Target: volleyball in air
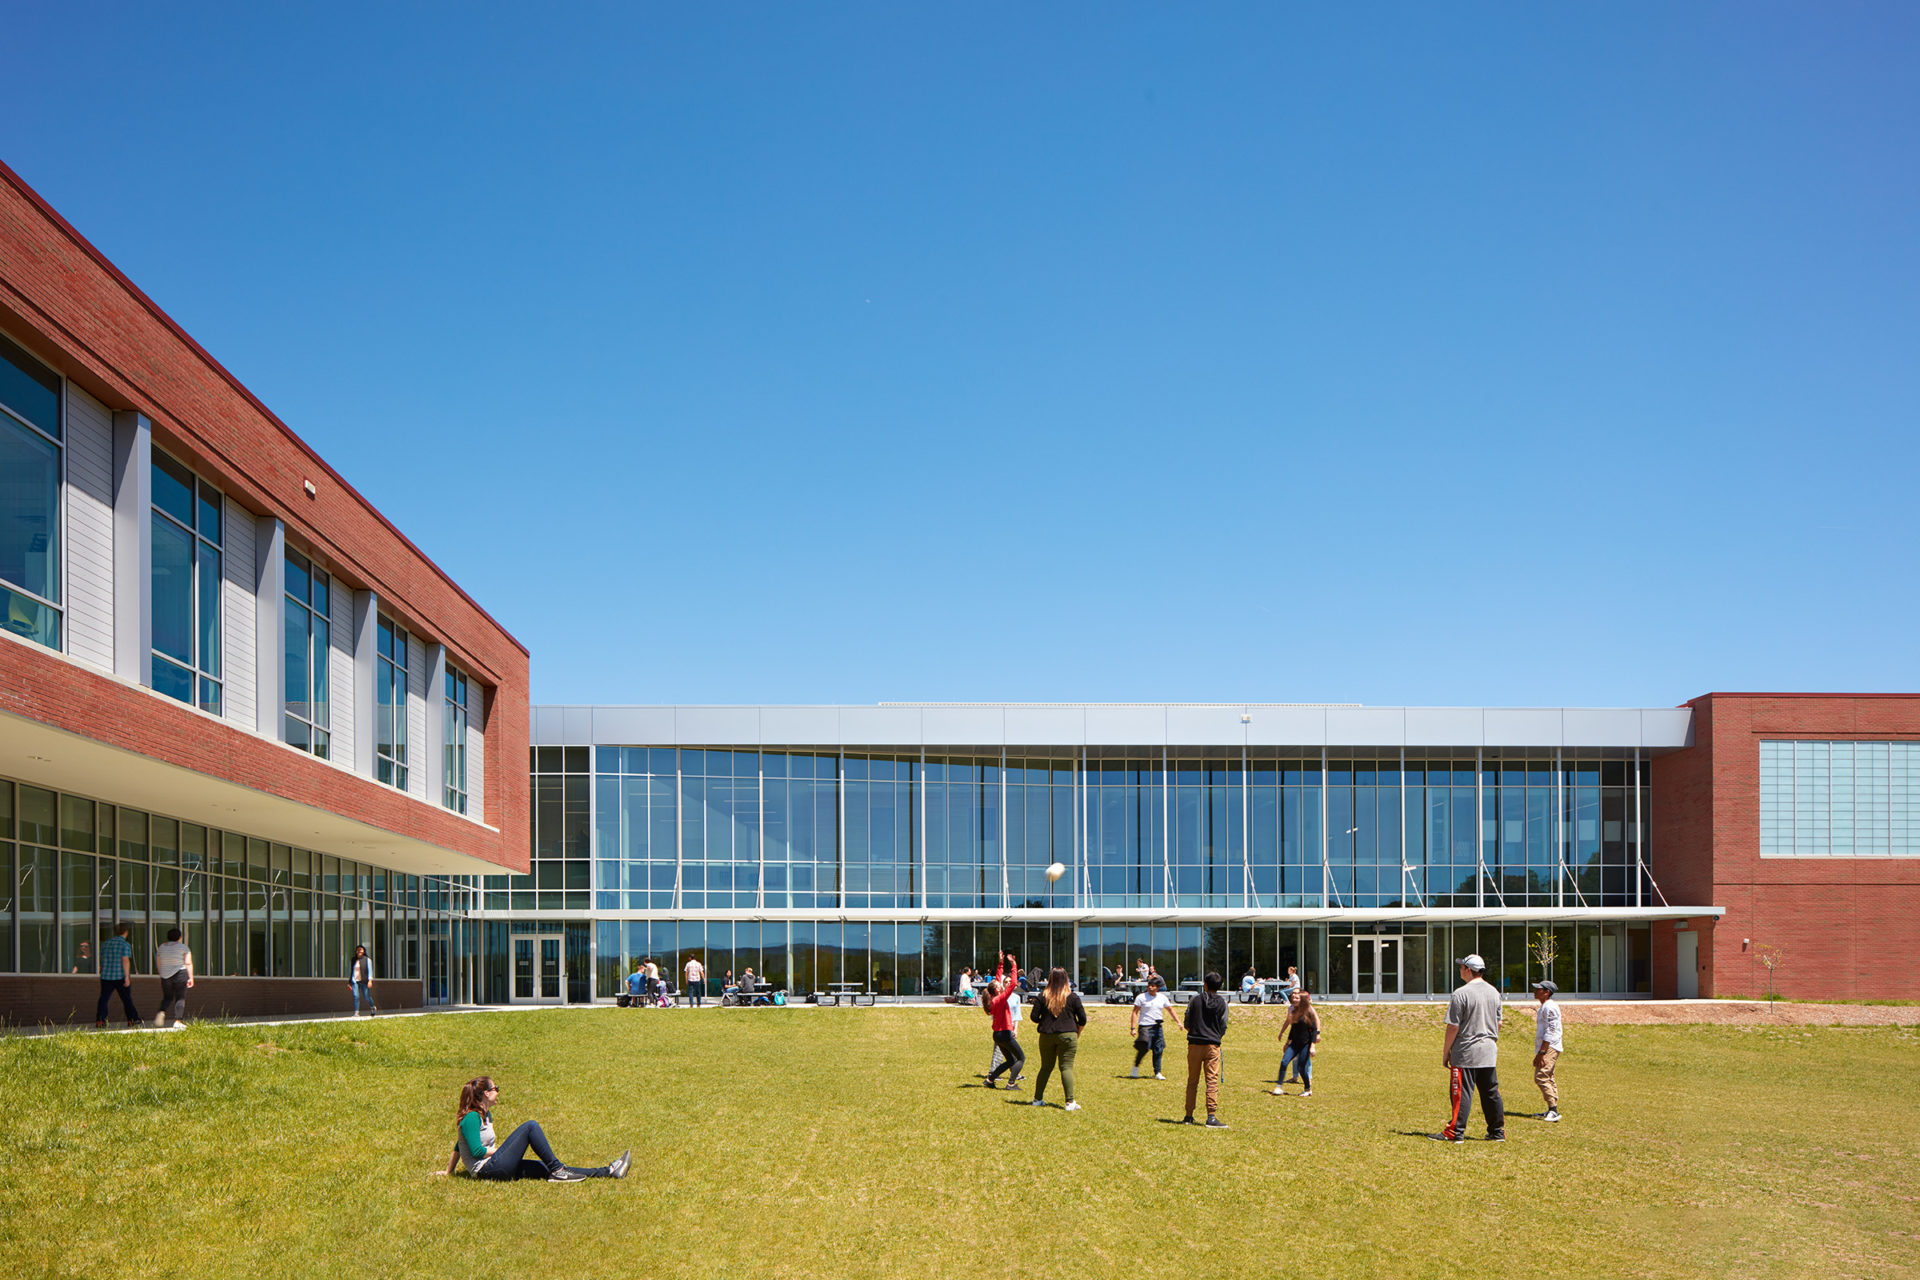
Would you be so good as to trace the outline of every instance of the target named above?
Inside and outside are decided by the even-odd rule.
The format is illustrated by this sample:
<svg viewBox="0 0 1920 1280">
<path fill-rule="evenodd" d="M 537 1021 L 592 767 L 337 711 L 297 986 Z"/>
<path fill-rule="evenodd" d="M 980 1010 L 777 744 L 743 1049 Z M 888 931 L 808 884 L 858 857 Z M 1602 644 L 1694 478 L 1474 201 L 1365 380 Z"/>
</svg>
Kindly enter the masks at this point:
<svg viewBox="0 0 1920 1280">
<path fill-rule="evenodd" d="M 1055 862 L 1048 867 L 1046 873 L 1048 880 L 1057 882 L 1065 873 L 1066 869 L 1063 864 L 1059 862 Z"/>
</svg>

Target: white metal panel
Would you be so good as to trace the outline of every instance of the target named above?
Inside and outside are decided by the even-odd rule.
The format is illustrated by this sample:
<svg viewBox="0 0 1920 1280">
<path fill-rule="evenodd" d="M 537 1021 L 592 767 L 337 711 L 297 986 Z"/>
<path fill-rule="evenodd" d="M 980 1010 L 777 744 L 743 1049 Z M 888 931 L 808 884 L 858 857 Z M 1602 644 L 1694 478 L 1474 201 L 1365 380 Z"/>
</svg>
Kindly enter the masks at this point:
<svg viewBox="0 0 1920 1280">
<path fill-rule="evenodd" d="M 354 633 L 354 590 L 335 577 L 330 582 L 329 655 L 329 708 L 330 760 L 348 771 L 354 770 L 356 758 Z"/>
<path fill-rule="evenodd" d="M 66 413 L 67 451 L 66 614 L 67 654 L 109 672 L 114 666 L 113 604 L 113 548 L 114 526 L 113 487 L 113 422 L 111 413 L 84 391 L 69 384 Z"/>
<path fill-rule="evenodd" d="M 1484 711 L 1484 746 L 1562 746 L 1563 712 L 1559 708 L 1489 708 Z"/>
<path fill-rule="evenodd" d="M 839 743 L 848 746 L 868 745 L 879 746 L 918 746 L 922 741 L 922 713 L 918 707 L 866 707 L 850 706 L 841 708 L 838 713 Z"/>
<path fill-rule="evenodd" d="M 426 687 L 428 670 L 426 647 L 419 636 L 408 632 L 408 680 L 407 719 L 410 748 L 408 762 L 408 793 L 420 799 L 428 799 L 427 786 L 429 771 L 426 767 L 427 753 L 443 750 L 442 742 L 429 741 L 426 699 L 429 693 Z M 432 797 L 433 802 L 437 804 L 441 797 Z M 438 691 L 433 691 L 435 696 L 444 696 Z"/>
<path fill-rule="evenodd" d="M 1326 710 L 1327 745 L 1350 746 L 1384 746 L 1398 748 L 1406 743 L 1406 710 L 1402 708 L 1330 708 Z"/>
<path fill-rule="evenodd" d="M 1672 708 L 1650 708 L 1640 710 L 1641 728 L 1641 746 L 1648 748 L 1677 748 L 1691 746 L 1693 742 L 1692 709 L 1688 707 Z"/>
<path fill-rule="evenodd" d="M 468 723 L 466 738 L 467 756 L 468 816 L 476 820 L 485 821 L 485 783 L 484 690 L 479 681 L 470 677 L 467 685 Z"/>
<path fill-rule="evenodd" d="M 840 741 L 840 708 L 831 706 L 760 707 L 760 742 L 769 746 L 837 746 Z M 917 735 L 912 741 L 920 741 Z"/>
<path fill-rule="evenodd" d="M 1483 745 L 1485 729 L 1482 708 L 1410 707 L 1405 709 L 1405 742 L 1408 747 L 1478 747 Z"/>
<path fill-rule="evenodd" d="M 1086 740 L 1086 712 L 1084 708 L 1008 707 L 1004 717 L 1007 746 L 1057 746 L 1080 747 Z"/>
<path fill-rule="evenodd" d="M 1166 742 L 1166 716 L 1164 707 L 1146 706 L 1112 707 L 1090 706 L 1083 710 L 1085 741 L 1088 746 L 1164 746 Z"/>
<path fill-rule="evenodd" d="M 536 706 L 531 709 L 531 744 L 537 746 L 565 745 L 563 729 L 565 708 L 560 706 Z"/>
<path fill-rule="evenodd" d="M 256 638 L 257 598 L 255 588 L 256 525 L 252 514 L 230 500 L 225 500 L 223 513 L 223 630 L 224 718 L 252 732 L 258 732 L 256 665 L 258 661 Z"/>
<path fill-rule="evenodd" d="M 1252 706 L 1244 711 L 1250 718 L 1246 727 L 1248 744 L 1264 746 L 1307 746 L 1317 749 L 1327 741 L 1327 709 L 1315 707 L 1266 707 Z"/>
<path fill-rule="evenodd" d="M 570 706 L 562 709 L 561 738 L 562 745 L 574 745 L 589 744 L 592 736 L 593 712 L 590 706 Z"/>
<path fill-rule="evenodd" d="M 1005 715 L 1003 707 L 932 707 L 921 708 L 923 740 L 930 746 L 1003 746 L 1005 741 Z"/>
<path fill-rule="evenodd" d="M 1169 706 L 1166 713 L 1168 745 L 1225 745 L 1238 747 L 1246 743 L 1248 723 L 1241 720 L 1242 715 L 1251 713 L 1233 707 L 1191 707 Z"/>
<path fill-rule="evenodd" d="M 648 745 L 671 744 L 674 738 L 674 716 L 671 708 L 651 707 L 595 707 L 590 709 L 591 717 L 590 738 L 593 745 Z M 551 745 L 559 740 L 537 739 L 544 744 Z"/>
<path fill-rule="evenodd" d="M 1640 713 L 1634 709 L 1566 708 L 1563 713 L 1564 745 L 1570 747 L 1631 747 L 1639 745 Z"/>
<path fill-rule="evenodd" d="M 759 744 L 759 720 L 757 707 L 675 707 L 675 743 L 688 746 L 750 746 Z"/>
</svg>

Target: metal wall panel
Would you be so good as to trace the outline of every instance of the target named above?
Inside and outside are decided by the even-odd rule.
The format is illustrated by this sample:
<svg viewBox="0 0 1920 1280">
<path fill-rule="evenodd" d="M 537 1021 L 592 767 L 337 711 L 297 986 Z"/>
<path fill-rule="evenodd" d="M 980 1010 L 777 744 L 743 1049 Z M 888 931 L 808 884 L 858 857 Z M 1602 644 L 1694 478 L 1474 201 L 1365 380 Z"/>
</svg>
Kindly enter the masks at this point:
<svg viewBox="0 0 1920 1280">
<path fill-rule="evenodd" d="M 1242 720 L 1243 710 L 1231 707 L 1191 707 L 1169 706 L 1166 713 L 1168 745 L 1224 745 L 1238 747 L 1247 742 L 1247 726 Z"/>
<path fill-rule="evenodd" d="M 1398 748 L 1406 742 L 1406 711 L 1402 708 L 1328 708 L 1326 712 L 1327 744 L 1334 746 L 1382 746 Z"/>
<path fill-rule="evenodd" d="M 1083 720 L 1086 744 L 1090 746 L 1149 746 L 1157 748 L 1166 745 L 1166 713 L 1164 708 L 1148 706 L 1090 706 L 1084 709 Z"/>
<path fill-rule="evenodd" d="M 1406 745 L 1410 747 L 1477 747 L 1483 745 L 1484 735 L 1483 711 L 1479 708 L 1410 707 L 1405 709 Z"/>
<path fill-rule="evenodd" d="M 832 706 L 760 707 L 760 741 L 766 745 L 837 746 L 841 741 L 840 716 L 843 709 Z"/>
<path fill-rule="evenodd" d="M 845 746 L 919 746 L 922 741 L 922 711 L 918 708 L 874 707 L 841 707 L 838 712 L 839 740 Z"/>
<path fill-rule="evenodd" d="M 591 721 L 589 739 L 593 745 L 671 745 L 674 741 L 674 713 L 672 708 L 656 707 L 589 707 Z M 543 745 L 561 745 L 557 739 Z"/>
<path fill-rule="evenodd" d="M 1634 709 L 1606 709 L 1568 708 L 1563 711 L 1564 745 L 1570 747 L 1632 747 L 1640 744 L 1640 713 Z"/>
<path fill-rule="evenodd" d="M 1085 743 L 1087 730 L 1085 709 L 1072 708 L 1008 707 L 1005 713 L 1006 742 L 1010 746 L 1062 746 L 1077 747 Z"/>
<path fill-rule="evenodd" d="M 922 730 L 925 742 L 931 745 L 948 744 L 958 746 L 1003 746 L 1005 741 L 1005 724 L 1004 709 L 996 707 L 927 707 L 922 709 Z"/>
<path fill-rule="evenodd" d="M 758 707 L 677 707 L 675 711 L 675 743 L 689 746 L 757 746 L 760 740 Z"/>
<path fill-rule="evenodd" d="M 113 423 L 111 414 L 87 393 L 69 384 L 66 413 L 67 450 L 66 647 L 68 655 L 110 672 L 114 664 L 114 579 Z"/>
<path fill-rule="evenodd" d="M 1488 708 L 1483 711 L 1484 746 L 1562 746 L 1563 730 L 1563 711 L 1557 708 L 1514 709 L 1510 708 Z"/>
</svg>

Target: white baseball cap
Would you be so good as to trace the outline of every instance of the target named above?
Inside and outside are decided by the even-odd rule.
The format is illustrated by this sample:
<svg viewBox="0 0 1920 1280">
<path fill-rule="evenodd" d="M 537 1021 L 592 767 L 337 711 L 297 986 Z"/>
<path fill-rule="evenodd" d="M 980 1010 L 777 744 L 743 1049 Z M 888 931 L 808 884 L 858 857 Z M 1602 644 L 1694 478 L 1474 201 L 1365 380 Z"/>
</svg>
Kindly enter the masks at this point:
<svg viewBox="0 0 1920 1280">
<path fill-rule="evenodd" d="M 1484 959 L 1476 953 L 1470 954 L 1455 963 L 1476 971 L 1483 971 L 1487 968 Z"/>
</svg>

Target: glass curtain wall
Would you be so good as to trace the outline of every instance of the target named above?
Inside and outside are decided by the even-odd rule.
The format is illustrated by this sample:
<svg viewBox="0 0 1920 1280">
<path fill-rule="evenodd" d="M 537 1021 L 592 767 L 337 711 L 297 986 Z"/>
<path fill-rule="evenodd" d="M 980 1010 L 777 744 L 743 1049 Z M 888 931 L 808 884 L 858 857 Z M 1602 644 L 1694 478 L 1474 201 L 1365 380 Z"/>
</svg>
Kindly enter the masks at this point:
<svg viewBox="0 0 1920 1280">
<path fill-rule="evenodd" d="M 0 900 L 0 973 L 94 973 L 100 944 L 121 923 L 131 926 L 136 973 L 152 973 L 153 952 L 170 928 L 180 927 L 203 976 L 343 977 L 353 945 L 368 945 L 378 978 L 421 979 L 422 922 L 464 916 L 477 906 L 472 878 L 423 879 L 84 797 L 0 779 Z M 466 998 L 449 981 L 435 989 L 439 999 Z"/>
<path fill-rule="evenodd" d="M 0 336 L 0 627 L 53 649 L 61 649 L 61 481 L 63 470 L 63 384 L 61 378 L 6 338 Z"/>
</svg>

